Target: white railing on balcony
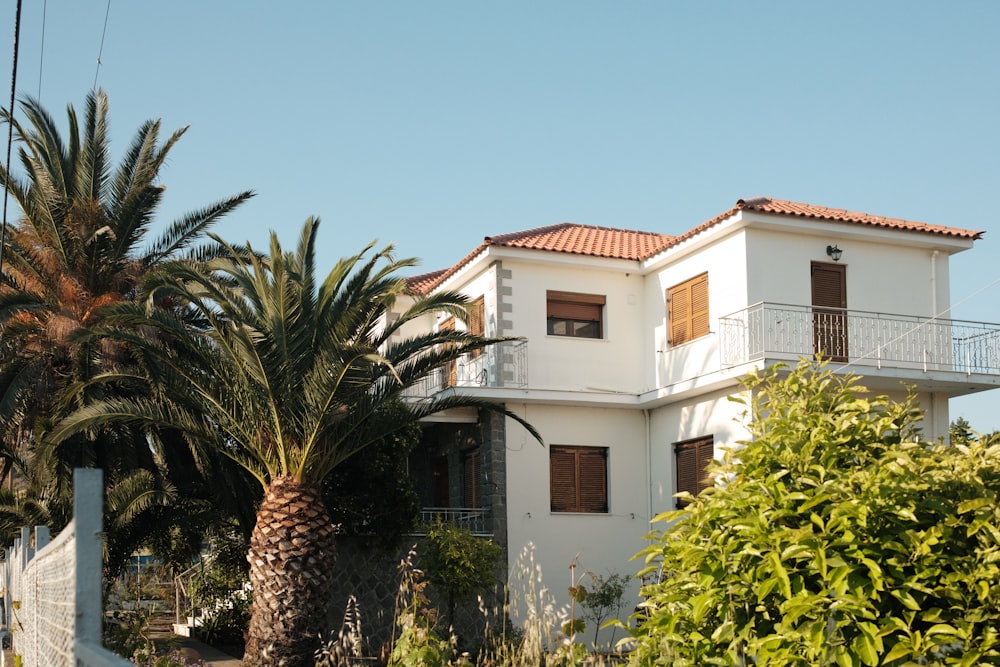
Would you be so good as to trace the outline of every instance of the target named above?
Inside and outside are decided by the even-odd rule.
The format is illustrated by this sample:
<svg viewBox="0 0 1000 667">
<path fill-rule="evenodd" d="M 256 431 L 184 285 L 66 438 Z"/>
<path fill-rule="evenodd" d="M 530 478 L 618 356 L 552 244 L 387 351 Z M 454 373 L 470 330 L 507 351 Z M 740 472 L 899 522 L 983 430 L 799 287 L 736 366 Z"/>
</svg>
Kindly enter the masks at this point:
<svg viewBox="0 0 1000 667">
<path fill-rule="evenodd" d="M 1000 374 L 1000 325 L 976 322 L 926 318 L 859 311 L 764 303 L 760 303 L 720 318 L 720 350 L 724 367 L 771 357 L 793 359 L 821 352 L 837 360 L 859 365 L 915 369 L 927 371 L 950 371 L 971 374 Z"/>
<path fill-rule="evenodd" d="M 503 387 L 524 388 L 527 383 L 527 341 L 507 341 L 488 347 L 476 356 L 466 355 L 449 367 L 438 369 L 421 382 L 409 388 L 404 394 L 405 398 L 427 398 L 443 390 L 455 387 Z"/>
<path fill-rule="evenodd" d="M 493 533 L 491 522 L 490 510 L 483 508 L 458 508 L 436 507 L 426 507 L 421 509 L 421 515 L 420 522 L 421 526 L 427 526 L 439 522 L 451 524 L 470 531 L 474 535 L 484 537 L 491 537 Z M 423 534 L 420 528 L 416 534 Z"/>
</svg>

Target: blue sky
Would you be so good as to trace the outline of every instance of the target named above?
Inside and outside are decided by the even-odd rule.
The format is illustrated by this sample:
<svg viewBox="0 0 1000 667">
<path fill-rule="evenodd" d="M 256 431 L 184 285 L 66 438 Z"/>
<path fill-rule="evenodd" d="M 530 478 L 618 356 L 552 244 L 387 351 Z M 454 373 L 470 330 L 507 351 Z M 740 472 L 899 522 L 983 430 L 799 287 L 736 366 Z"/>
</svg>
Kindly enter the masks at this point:
<svg viewBox="0 0 1000 667">
<path fill-rule="evenodd" d="M 191 125 L 163 175 L 168 188 L 162 221 L 249 187 L 259 195 L 215 230 L 227 238 L 263 245 L 271 228 L 292 246 L 307 215 L 321 216 L 321 256 L 333 261 L 375 240 L 395 243 L 400 255 L 421 257 L 426 271 L 451 265 L 487 236 L 566 221 L 679 234 L 732 206 L 737 199 L 762 195 L 989 232 L 972 250 L 952 258 L 952 317 L 1000 323 L 1000 232 L 995 203 L 1000 176 L 998 118 L 1000 55 L 1000 3 L 985 0 L 950 3 L 915 0 L 815 2 L 423 1 L 286 2 L 181 0 L 146 2 L 94 0 L 28 0 L 22 16 L 17 94 L 37 96 L 62 121 L 67 103 L 80 107 L 95 82 L 111 96 L 114 148 L 123 151 L 134 129 L 147 118 L 162 118 L 166 130 Z M 1000 430 L 1000 390 L 952 402 L 952 417 L 965 416 L 978 431 Z M 2 2 L 0 44 L 12 45 L 15 1 Z M 0 56 L 0 67 L 10 72 L 10 46 Z"/>
</svg>

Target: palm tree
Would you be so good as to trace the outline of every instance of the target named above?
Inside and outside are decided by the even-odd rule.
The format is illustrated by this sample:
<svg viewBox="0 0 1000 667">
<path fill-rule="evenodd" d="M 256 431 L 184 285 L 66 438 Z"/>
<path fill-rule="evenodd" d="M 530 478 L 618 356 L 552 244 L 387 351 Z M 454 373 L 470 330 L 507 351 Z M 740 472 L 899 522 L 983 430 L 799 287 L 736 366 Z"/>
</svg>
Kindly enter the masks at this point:
<svg viewBox="0 0 1000 667">
<path fill-rule="evenodd" d="M 402 326 L 418 318 L 443 311 L 465 318 L 469 301 L 457 293 L 443 293 L 417 299 L 397 315 L 397 299 L 407 293 L 407 282 L 396 274 L 415 261 L 394 259 L 391 246 L 373 253 L 374 243 L 358 254 L 339 261 L 325 279 L 317 280 L 315 266 L 316 219 L 304 225 L 297 252 L 285 252 L 272 231 L 269 259 L 229 248 L 230 257 L 209 262 L 210 273 L 184 261 L 165 268 L 158 280 L 150 283 L 149 303 L 164 297 L 184 303 L 208 324 L 202 335 L 173 314 L 118 308 L 122 339 L 144 350 L 147 371 L 162 391 L 163 400 L 111 399 L 81 409 L 56 429 L 56 440 L 113 420 L 181 428 L 197 450 L 209 447 L 225 453 L 254 476 L 264 491 L 248 553 L 254 597 L 245 660 L 258 665 L 310 665 L 325 620 L 334 563 L 335 529 L 324 506 L 320 484 L 328 473 L 359 450 L 426 416 L 449 408 L 470 406 L 500 410 L 522 423 L 540 441 L 538 434 L 520 418 L 491 403 L 455 395 L 399 406 L 404 390 L 467 353 L 501 341 L 454 330 L 402 337 Z M 159 335 L 148 339 L 136 331 L 153 328 Z"/>
<path fill-rule="evenodd" d="M 64 139 L 50 114 L 35 99 L 24 99 L 20 105 L 26 122 L 19 121 L 11 110 L 0 110 L 0 120 L 11 124 L 19 145 L 20 176 L 0 167 L 0 181 L 20 209 L 21 218 L 5 230 L 0 279 L 0 436 L 5 454 L 1 480 L 10 472 L 16 456 L 27 458 L 51 424 L 97 395 L 73 389 L 97 374 L 132 363 L 122 346 L 87 334 L 101 323 L 109 306 L 133 299 L 145 274 L 159 265 L 182 257 L 207 257 L 206 230 L 253 195 L 247 191 L 184 215 L 154 237 L 152 227 L 165 188 L 157 181 L 169 153 L 187 129 L 176 130 L 161 144 L 159 120 L 144 122 L 136 132 L 119 165 L 112 165 L 108 132 L 109 99 L 102 90 L 88 94 L 82 126 L 72 105 L 68 107 L 69 132 Z M 73 466 L 102 466 L 111 483 L 124 482 L 137 468 L 159 474 L 144 433 L 119 427 L 88 433 L 63 441 L 55 452 L 52 483 L 56 496 L 65 495 Z"/>
<path fill-rule="evenodd" d="M 253 195 L 247 191 L 185 215 L 144 247 L 165 188 L 156 181 L 169 153 L 187 129 L 179 129 L 159 146 L 160 121 L 147 121 L 138 129 L 119 167 L 112 173 L 108 135 L 108 97 L 100 90 L 88 95 L 83 128 L 72 106 L 68 107 L 69 135 L 65 142 L 49 113 L 30 97 L 21 104 L 29 125 L 23 125 L 6 110 L 0 111 L 0 119 L 13 124 L 25 178 L 18 178 L 0 166 L 0 185 L 5 185 L 24 215 L 8 231 L 3 255 L 5 288 L 0 295 L 0 322 L 4 326 L 0 382 L 0 416 L 22 433 L 49 406 L 38 398 L 55 395 L 59 388 L 120 360 L 115 347 L 99 341 L 82 344 L 73 336 L 100 321 L 105 306 L 131 298 L 144 274 L 158 264 L 182 256 L 197 256 L 205 251 L 193 244 L 204 242 L 207 229 Z"/>
</svg>

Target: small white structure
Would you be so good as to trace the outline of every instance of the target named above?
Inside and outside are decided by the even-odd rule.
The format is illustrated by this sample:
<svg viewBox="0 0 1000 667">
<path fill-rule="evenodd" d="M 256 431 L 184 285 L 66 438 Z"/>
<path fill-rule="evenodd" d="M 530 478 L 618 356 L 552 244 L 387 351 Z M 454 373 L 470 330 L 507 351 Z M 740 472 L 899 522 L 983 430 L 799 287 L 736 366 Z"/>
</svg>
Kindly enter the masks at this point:
<svg viewBox="0 0 1000 667">
<path fill-rule="evenodd" d="M 564 224 L 488 238 L 451 268 L 412 279 L 416 291 L 457 290 L 475 301 L 467 323 L 441 316 L 410 327 L 466 327 L 486 335 L 522 337 L 457 364 L 419 390 L 424 393 L 463 392 L 501 403 L 536 426 L 547 442 L 542 448 L 515 422 L 473 412 L 443 415 L 425 429 L 427 445 L 411 464 L 429 506 L 475 511 L 491 520 L 489 534 L 507 546 L 510 562 L 531 542 L 550 589 L 565 603 L 569 563 L 597 573 L 637 571 L 630 559 L 641 547 L 652 516 L 674 507 L 678 490 L 698 491 L 705 461 L 746 436 L 740 421 L 742 408 L 727 398 L 742 391 L 738 380 L 752 369 L 824 353 L 835 371 L 862 375 L 871 389 L 903 397 L 903 382 L 917 387 L 928 438 L 947 437 L 949 398 L 1000 386 L 1000 325 L 954 321 L 936 317 L 949 309 L 949 261 L 952 255 L 971 248 L 979 232 L 764 198 L 740 200 L 732 209 L 678 236 Z"/>
</svg>

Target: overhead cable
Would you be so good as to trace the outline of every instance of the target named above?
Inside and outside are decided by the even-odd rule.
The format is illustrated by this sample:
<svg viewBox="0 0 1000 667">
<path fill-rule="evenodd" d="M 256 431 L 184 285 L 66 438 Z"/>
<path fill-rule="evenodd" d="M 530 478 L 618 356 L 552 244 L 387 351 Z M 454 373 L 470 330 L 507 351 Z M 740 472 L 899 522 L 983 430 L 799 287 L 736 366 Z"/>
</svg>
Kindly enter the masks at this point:
<svg viewBox="0 0 1000 667">
<path fill-rule="evenodd" d="M 14 35 L 14 47 L 13 51 L 10 104 L 8 111 L 8 141 L 6 158 L 5 194 L 4 194 L 2 227 L 0 225 L 0 276 L 3 271 L 3 250 L 5 246 L 7 225 L 7 209 L 8 205 L 11 157 L 13 138 L 14 112 L 19 44 L 19 35 L 21 19 L 22 0 L 17 0 Z"/>
</svg>

